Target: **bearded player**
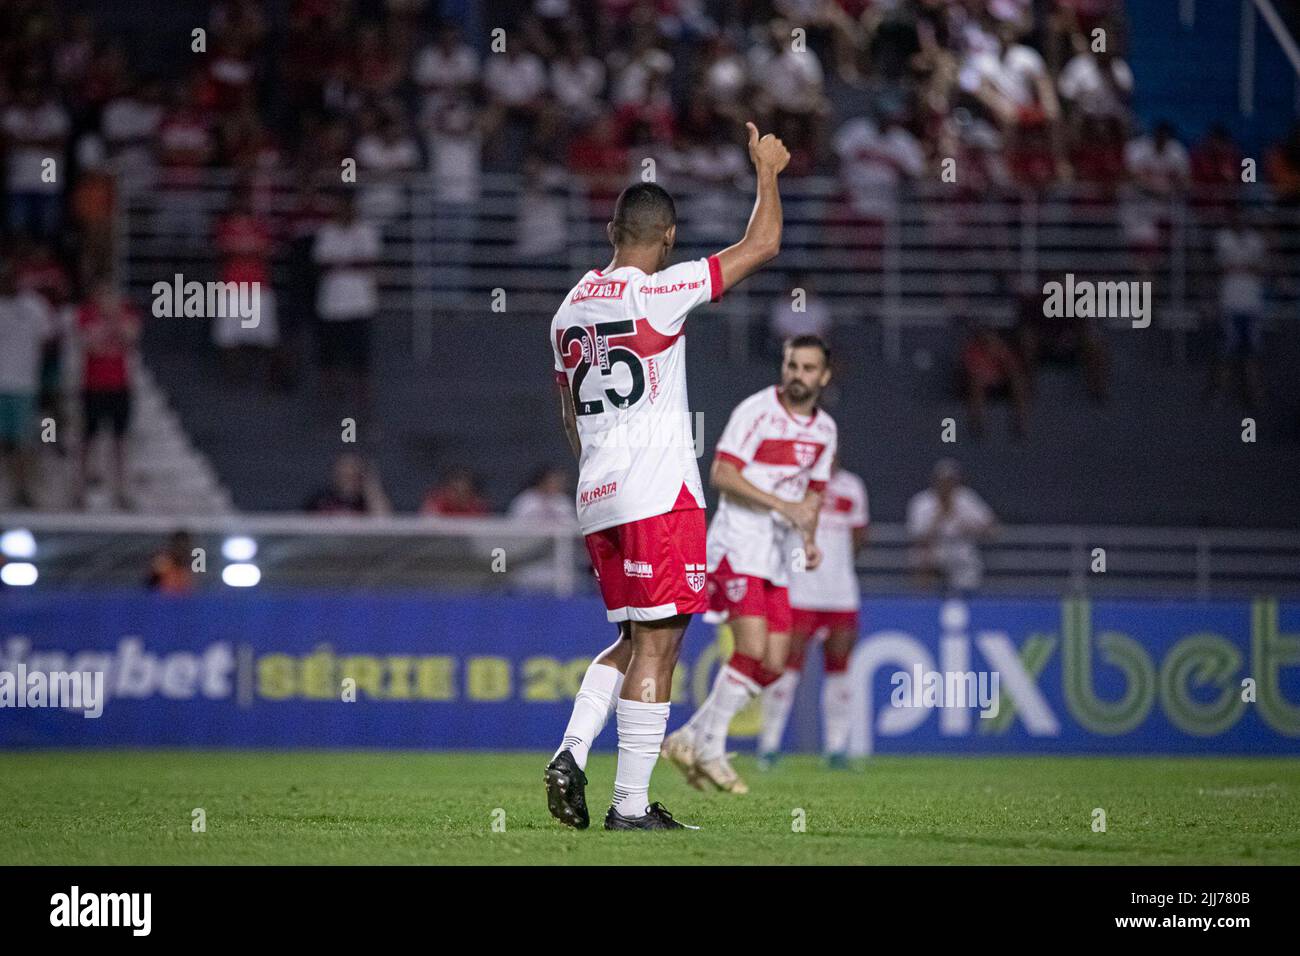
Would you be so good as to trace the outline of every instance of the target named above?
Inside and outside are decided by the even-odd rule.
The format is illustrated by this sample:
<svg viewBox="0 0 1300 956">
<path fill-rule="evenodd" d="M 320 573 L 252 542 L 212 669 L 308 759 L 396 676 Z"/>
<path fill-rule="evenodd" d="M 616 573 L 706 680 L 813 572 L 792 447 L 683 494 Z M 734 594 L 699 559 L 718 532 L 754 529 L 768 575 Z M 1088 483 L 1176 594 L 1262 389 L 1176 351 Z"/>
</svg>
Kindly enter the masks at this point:
<svg viewBox="0 0 1300 956">
<path fill-rule="evenodd" d="M 690 615 L 706 611 L 704 494 L 690 434 L 686 381 L 684 323 L 689 311 L 719 296 L 778 254 L 783 218 L 776 179 L 790 159 L 782 141 L 749 123 L 749 152 L 757 177 L 757 196 L 744 238 L 716 255 L 667 267 L 676 234 L 676 209 L 667 191 L 652 183 L 640 183 L 623 190 L 606 231 L 615 252 L 609 265 L 585 274 L 554 315 L 551 332 L 563 424 L 580 466 L 576 510 L 610 621 L 619 623 L 620 638 L 595 659 L 586 672 L 561 744 L 544 775 L 550 813 L 562 822 L 579 829 L 588 827 L 584 769 L 590 748 L 612 712 L 616 715 L 618 758 L 613 800 L 603 824 L 608 831 L 682 829 L 661 804 L 648 801 L 649 784 L 666 729 L 673 672 Z"/>
<path fill-rule="evenodd" d="M 792 575 L 789 588 L 793 625 L 791 647 L 783 675 L 765 689 L 762 699 L 762 727 L 759 744 L 760 767 L 768 769 L 775 763 L 798 686 L 809 640 L 824 640 L 822 702 L 823 751 L 831 768 L 847 769 L 847 751 L 851 720 L 851 693 L 847 664 L 859 630 L 860 589 L 855 569 L 855 556 L 867 540 L 869 514 L 866 487 L 858 476 L 840 467 L 838 457 L 833 461 L 831 477 L 823 493 L 816 540 L 822 559 L 816 568 Z"/>
<path fill-rule="evenodd" d="M 726 753 L 727 728 L 737 712 L 785 671 L 792 626 L 787 588 L 791 571 L 817 567 L 821 556 L 815 540 L 821 493 L 829 478 L 837 441 L 837 425 L 817 403 L 830 378 L 829 349 L 818 336 L 800 335 L 785 342 L 780 383 L 746 399 L 733 412 L 719 440 L 711 472 L 712 485 L 720 491 L 719 507 L 708 532 L 708 584 L 710 607 L 716 619 L 729 621 L 735 650 L 716 676 L 711 692 L 689 722 L 665 741 L 663 753 L 696 787 L 744 794 L 749 788 L 731 766 Z"/>
</svg>

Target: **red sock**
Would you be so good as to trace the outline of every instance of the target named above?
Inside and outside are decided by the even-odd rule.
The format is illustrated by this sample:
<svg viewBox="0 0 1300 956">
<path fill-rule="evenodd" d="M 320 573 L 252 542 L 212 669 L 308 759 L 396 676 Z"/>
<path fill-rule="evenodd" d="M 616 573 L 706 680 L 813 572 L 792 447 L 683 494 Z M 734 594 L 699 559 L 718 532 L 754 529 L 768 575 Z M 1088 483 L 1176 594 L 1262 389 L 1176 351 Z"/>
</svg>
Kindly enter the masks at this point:
<svg viewBox="0 0 1300 956">
<path fill-rule="evenodd" d="M 761 675 L 764 671 L 761 661 L 755 658 L 735 652 L 728 661 L 728 666 L 763 687 Z"/>
</svg>

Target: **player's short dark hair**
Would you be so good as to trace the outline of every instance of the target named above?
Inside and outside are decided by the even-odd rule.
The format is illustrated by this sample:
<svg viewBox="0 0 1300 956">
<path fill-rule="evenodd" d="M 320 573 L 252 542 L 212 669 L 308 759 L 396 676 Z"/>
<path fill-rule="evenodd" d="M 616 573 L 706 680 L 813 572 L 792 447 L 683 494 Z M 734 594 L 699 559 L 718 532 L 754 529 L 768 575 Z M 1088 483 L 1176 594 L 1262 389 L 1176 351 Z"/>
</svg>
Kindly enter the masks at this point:
<svg viewBox="0 0 1300 956">
<path fill-rule="evenodd" d="M 643 245 L 657 242 L 668 228 L 677 223 L 675 204 L 667 191 L 655 183 L 644 182 L 632 185 L 623 190 L 617 200 L 613 220 L 614 241 L 616 245 Z"/>
<path fill-rule="evenodd" d="M 813 334 L 801 334 L 787 339 L 784 344 L 784 349 L 809 348 L 819 348 L 823 353 L 825 365 L 830 367 L 831 355 L 829 346 L 821 336 Z"/>
</svg>

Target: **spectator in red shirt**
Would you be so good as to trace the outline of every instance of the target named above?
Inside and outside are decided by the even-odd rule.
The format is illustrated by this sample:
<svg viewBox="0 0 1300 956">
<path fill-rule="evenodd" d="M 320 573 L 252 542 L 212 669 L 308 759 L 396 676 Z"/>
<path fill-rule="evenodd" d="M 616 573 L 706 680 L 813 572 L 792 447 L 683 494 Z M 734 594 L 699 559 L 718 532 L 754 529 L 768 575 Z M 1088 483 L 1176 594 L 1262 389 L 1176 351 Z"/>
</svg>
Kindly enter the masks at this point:
<svg viewBox="0 0 1300 956">
<path fill-rule="evenodd" d="M 457 467 L 448 471 L 442 482 L 428 490 L 420 509 L 422 514 L 469 517 L 489 514 L 489 504 L 478 490 L 475 476 L 468 468 Z"/>
<path fill-rule="evenodd" d="M 1084 116 L 1080 120 L 1078 133 L 1071 152 L 1071 163 L 1077 181 L 1090 187 L 1105 201 L 1113 200 L 1117 186 L 1123 182 L 1126 176 L 1122 122 L 1114 117 Z"/>
<path fill-rule="evenodd" d="M 1005 397 L 1011 400 L 1013 411 L 1013 432 L 1018 439 L 1026 435 L 1028 415 L 1028 381 L 1020 364 L 1012 350 L 994 328 L 974 324 L 967 335 L 961 351 L 960 368 L 962 382 L 973 432 L 977 435 L 984 433 L 987 399 L 991 397 Z"/>
<path fill-rule="evenodd" d="M 93 289 L 90 299 L 81 308 L 77 318 L 85 355 L 83 381 L 83 419 L 85 432 L 83 437 L 80 476 L 76 497 L 79 505 L 83 505 L 89 472 L 93 440 L 106 422 L 109 426 L 112 449 L 114 499 L 120 507 L 129 508 L 126 481 L 126 434 L 131 412 L 130 367 L 141 331 L 139 312 L 123 299 L 111 283 L 101 280 Z"/>
<path fill-rule="evenodd" d="M 1216 123 L 1209 130 L 1205 138 L 1190 150 L 1190 169 L 1194 200 L 1202 200 L 1210 204 L 1226 202 L 1234 195 L 1233 190 L 1241 183 L 1243 155 L 1224 125 Z"/>
<path fill-rule="evenodd" d="M 1280 204 L 1285 207 L 1293 206 L 1300 201 L 1300 124 L 1295 124 L 1284 139 L 1269 149 L 1265 161 L 1268 178 L 1275 196 Z"/>
<path fill-rule="evenodd" d="M 599 199 L 612 199 L 617 195 L 628 172 L 629 160 L 627 151 L 619 141 L 617 128 L 612 117 L 605 114 L 569 142 L 567 167 L 585 178 L 594 198 Z"/>
</svg>

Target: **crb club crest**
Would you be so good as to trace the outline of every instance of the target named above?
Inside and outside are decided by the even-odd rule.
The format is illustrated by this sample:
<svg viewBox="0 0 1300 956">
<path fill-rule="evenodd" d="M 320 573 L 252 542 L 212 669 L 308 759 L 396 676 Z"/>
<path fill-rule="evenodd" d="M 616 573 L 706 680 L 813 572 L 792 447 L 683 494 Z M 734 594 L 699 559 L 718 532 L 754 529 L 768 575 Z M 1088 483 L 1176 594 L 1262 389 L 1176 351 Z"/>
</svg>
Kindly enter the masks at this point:
<svg viewBox="0 0 1300 956">
<path fill-rule="evenodd" d="M 743 599 L 747 590 L 747 578 L 743 577 L 729 578 L 725 583 L 725 590 L 728 600 L 733 603 L 737 603 Z"/>
<path fill-rule="evenodd" d="M 693 592 L 700 592 L 704 586 L 706 580 L 705 565 L 701 564 L 691 564 L 689 563 L 685 565 L 685 578 L 686 582 Z"/>
<path fill-rule="evenodd" d="M 818 445 L 804 442 L 794 442 L 793 446 L 794 454 L 796 461 L 800 467 L 805 468 L 809 467 L 815 462 L 818 455 Z"/>
</svg>

